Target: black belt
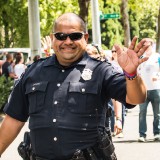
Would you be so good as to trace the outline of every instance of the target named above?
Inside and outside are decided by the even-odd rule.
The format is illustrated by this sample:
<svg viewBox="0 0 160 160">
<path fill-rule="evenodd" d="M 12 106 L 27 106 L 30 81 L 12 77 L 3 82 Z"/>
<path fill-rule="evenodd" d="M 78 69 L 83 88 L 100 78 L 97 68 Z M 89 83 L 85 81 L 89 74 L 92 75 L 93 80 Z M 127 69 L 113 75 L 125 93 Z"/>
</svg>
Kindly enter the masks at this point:
<svg viewBox="0 0 160 160">
<path fill-rule="evenodd" d="M 81 157 L 77 158 L 65 159 L 66 160 L 88 160 L 84 157 Z M 33 159 L 31 160 L 51 160 L 49 159 L 48 159 L 40 157 L 36 157 Z"/>
<path fill-rule="evenodd" d="M 89 148 L 86 149 L 82 151 L 80 150 L 76 150 L 74 154 L 72 155 L 74 156 L 70 156 L 73 158 L 69 158 L 67 159 L 67 158 L 63 160 L 89 160 L 92 159 L 88 157 L 91 156 L 93 156 L 93 151 Z M 51 160 L 49 159 L 43 158 L 38 156 L 35 156 L 31 159 L 34 160 Z M 99 160 L 97 158 L 93 160 Z"/>
<path fill-rule="evenodd" d="M 70 158 L 66 158 L 62 160 L 117 160 L 116 156 L 113 149 L 112 153 L 111 151 L 108 152 L 111 152 L 107 154 L 105 151 L 105 153 L 101 151 L 103 150 L 99 149 L 98 148 L 95 144 L 95 146 L 87 148 L 88 149 L 80 150 L 76 150 L 72 157 Z M 30 160 L 50 160 L 52 159 L 48 159 L 37 156 L 35 156 Z M 53 159 L 56 160 L 58 159 Z"/>
<path fill-rule="evenodd" d="M 37 158 L 33 160 L 48 160 L 50 159 L 39 158 L 41 157 L 35 157 Z M 80 158 L 78 159 L 67 159 L 70 160 L 86 160 L 88 159 Z"/>
</svg>

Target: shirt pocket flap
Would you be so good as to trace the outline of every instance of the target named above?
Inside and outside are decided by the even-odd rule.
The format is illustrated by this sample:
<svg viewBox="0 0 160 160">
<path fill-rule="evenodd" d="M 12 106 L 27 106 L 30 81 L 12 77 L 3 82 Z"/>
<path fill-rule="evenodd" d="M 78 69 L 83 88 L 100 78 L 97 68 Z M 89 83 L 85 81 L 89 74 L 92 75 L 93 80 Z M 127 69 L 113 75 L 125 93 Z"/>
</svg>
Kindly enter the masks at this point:
<svg viewBox="0 0 160 160">
<path fill-rule="evenodd" d="M 46 91 L 47 86 L 48 82 L 47 81 L 43 81 L 43 82 L 34 83 L 29 85 L 29 86 L 26 87 L 26 91 L 25 94 L 27 94 L 32 93 L 37 91 L 44 92 Z"/>
<path fill-rule="evenodd" d="M 97 94 L 98 92 L 98 84 L 95 82 L 91 82 L 87 83 L 89 82 L 84 83 L 78 82 L 71 82 L 69 88 L 69 92 L 77 92 L 82 93 Z"/>
</svg>

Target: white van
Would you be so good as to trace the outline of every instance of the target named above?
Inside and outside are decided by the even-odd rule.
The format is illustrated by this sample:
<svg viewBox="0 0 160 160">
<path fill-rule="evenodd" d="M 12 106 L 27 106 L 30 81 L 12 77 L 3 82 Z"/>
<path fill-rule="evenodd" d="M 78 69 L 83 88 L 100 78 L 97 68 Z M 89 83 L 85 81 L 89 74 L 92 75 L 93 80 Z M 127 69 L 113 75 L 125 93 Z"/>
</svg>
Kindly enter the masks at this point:
<svg viewBox="0 0 160 160">
<path fill-rule="evenodd" d="M 31 57 L 31 49 L 29 48 L 2 48 L 4 49 L 0 49 L 0 55 L 1 59 L 5 59 L 5 55 L 1 55 L 6 52 L 7 52 L 11 54 L 14 54 L 19 52 L 23 53 L 25 62 L 26 62 L 30 59 L 28 58 Z"/>
<path fill-rule="evenodd" d="M 4 60 L 5 59 L 5 55 L 2 54 L 6 52 L 7 52 L 11 54 L 14 54 L 19 52 L 23 53 L 24 57 L 24 62 L 26 63 L 30 61 L 31 55 L 31 49 L 29 48 L 2 48 L 4 49 L 0 49 L 0 60 Z M 42 47 L 41 49 L 42 57 L 45 57 L 44 49 Z"/>
</svg>

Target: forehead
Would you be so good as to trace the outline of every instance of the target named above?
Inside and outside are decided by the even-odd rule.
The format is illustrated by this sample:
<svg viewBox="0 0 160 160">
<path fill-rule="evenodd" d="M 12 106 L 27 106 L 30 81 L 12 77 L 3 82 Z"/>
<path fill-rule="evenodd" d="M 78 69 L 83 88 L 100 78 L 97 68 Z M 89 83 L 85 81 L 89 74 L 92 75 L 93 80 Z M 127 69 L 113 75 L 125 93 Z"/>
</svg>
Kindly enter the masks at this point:
<svg viewBox="0 0 160 160">
<path fill-rule="evenodd" d="M 82 31 L 81 27 L 79 22 L 75 21 L 63 20 L 65 21 L 61 21 L 56 25 L 55 29 L 55 32 L 65 32 L 66 33 L 74 31 Z"/>
<path fill-rule="evenodd" d="M 80 22 L 77 18 L 73 17 L 69 17 L 69 19 L 67 16 L 66 18 L 62 18 L 57 21 L 55 27 L 55 32 L 67 32 L 65 33 L 72 31 L 82 31 Z"/>
</svg>

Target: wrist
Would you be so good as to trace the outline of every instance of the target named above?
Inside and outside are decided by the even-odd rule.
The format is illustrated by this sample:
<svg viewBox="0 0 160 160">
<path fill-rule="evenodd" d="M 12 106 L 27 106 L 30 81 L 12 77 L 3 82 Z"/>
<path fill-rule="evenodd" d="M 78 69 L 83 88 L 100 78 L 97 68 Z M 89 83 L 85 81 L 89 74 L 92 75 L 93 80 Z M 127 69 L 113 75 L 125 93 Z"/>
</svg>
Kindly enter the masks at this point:
<svg viewBox="0 0 160 160">
<path fill-rule="evenodd" d="M 123 72 L 125 76 L 128 80 L 135 80 L 133 79 L 137 78 L 137 71 L 133 73 L 127 73 L 127 72 L 123 70 Z"/>
<path fill-rule="evenodd" d="M 120 121 L 122 124 L 122 118 L 118 117 L 115 117 L 116 122 L 117 121 Z"/>
<path fill-rule="evenodd" d="M 44 49 L 45 54 L 46 53 L 50 53 L 50 49 Z"/>
</svg>

